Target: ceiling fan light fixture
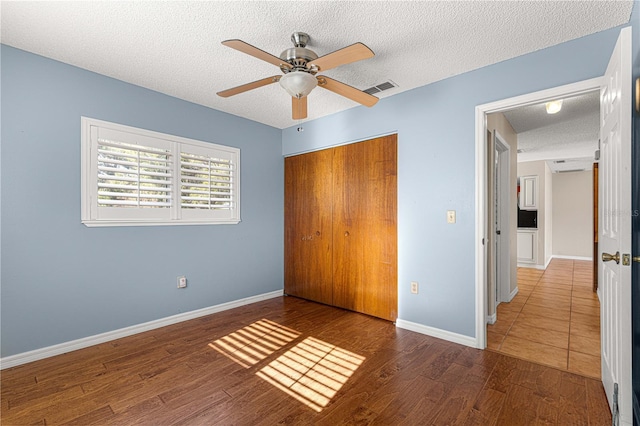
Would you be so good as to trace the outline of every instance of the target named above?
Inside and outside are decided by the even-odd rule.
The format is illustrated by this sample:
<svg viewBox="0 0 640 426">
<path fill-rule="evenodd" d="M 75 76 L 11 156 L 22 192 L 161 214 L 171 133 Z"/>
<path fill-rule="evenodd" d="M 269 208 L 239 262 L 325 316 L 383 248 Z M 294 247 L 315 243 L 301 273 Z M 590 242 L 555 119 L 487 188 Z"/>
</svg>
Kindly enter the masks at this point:
<svg viewBox="0 0 640 426">
<path fill-rule="evenodd" d="M 562 99 L 558 100 L 545 103 L 546 110 L 547 114 L 555 114 L 561 110 L 563 101 Z"/>
<path fill-rule="evenodd" d="M 228 97 L 265 86 L 279 81 L 281 86 L 291 97 L 291 103 L 292 119 L 297 120 L 307 118 L 307 95 L 317 86 L 368 107 L 375 105 L 379 99 L 371 94 L 325 76 L 315 76 L 317 72 L 329 70 L 342 65 L 374 57 L 374 52 L 365 45 L 359 42 L 319 57 L 316 53 L 305 47 L 311 38 L 305 33 L 297 32 L 291 37 L 295 47 L 284 50 L 279 58 L 238 39 L 225 40 L 221 44 L 276 66 L 281 70 L 283 74 L 265 78 L 216 93 L 222 97 Z"/>
<path fill-rule="evenodd" d="M 317 85 L 317 78 L 311 74 L 304 71 L 293 71 L 283 75 L 279 81 L 281 86 L 294 98 L 301 98 L 307 96 Z"/>
</svg>

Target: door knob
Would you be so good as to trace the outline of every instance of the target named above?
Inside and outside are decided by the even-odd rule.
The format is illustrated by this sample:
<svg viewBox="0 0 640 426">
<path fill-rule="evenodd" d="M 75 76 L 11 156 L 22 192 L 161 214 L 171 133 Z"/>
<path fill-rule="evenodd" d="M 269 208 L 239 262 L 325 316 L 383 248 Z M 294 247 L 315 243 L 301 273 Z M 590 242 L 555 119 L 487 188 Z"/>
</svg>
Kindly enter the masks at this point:
<svg viewBox="0 0 640 426">
<path fill-rule="evenodd" d="M 612 260 L 616 262 L 616 264 L 619 264 L 620 260 L 620 253 L 616 251 L 615 255 L 612 255 L 608 253 L 602 253 L 602 261 L 605 262 L 610 261 Z"/>
</svg>

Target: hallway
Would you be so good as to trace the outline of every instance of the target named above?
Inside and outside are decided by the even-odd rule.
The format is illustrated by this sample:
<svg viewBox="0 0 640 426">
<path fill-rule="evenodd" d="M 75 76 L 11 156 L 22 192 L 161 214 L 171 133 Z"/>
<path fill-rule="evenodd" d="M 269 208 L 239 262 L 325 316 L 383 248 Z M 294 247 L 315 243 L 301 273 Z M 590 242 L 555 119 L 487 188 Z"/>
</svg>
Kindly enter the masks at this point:
<svg viewBox="0 0 640 426">
<path fill-rule="evenodd" d="M 545 271 L 528 268 L 518 268 L 517 275 L 519 292 L 510 303 L 500 303 L 497 310 L 497 322 L 487 325 L 487 349 L 495 351 L 591 377 L 600 378 L 600 334 L 599 301 L 597 295 L 592 290 L 592 262 L 561 259 L 553 259 Z"/>
</svg>

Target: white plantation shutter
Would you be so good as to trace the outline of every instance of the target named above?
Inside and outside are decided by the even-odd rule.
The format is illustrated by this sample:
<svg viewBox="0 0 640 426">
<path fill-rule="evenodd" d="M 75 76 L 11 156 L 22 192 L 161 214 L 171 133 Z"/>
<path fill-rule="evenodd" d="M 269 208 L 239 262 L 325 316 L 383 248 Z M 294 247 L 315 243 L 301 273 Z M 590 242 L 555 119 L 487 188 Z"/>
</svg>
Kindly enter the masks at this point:
<svg viewBox="0 0 640 426">
<path fill-rule="evenodd" d="M 217 223 L 239 223 L 239 149 L 172 136 L 105 122 L 82 118 L 83 179 L 82 186 L 83 204 L 82 215 L 83 223 L 89 226 L 192 224 Z"/>
<path fill-rule="evenodd" d="M 224 160 L 186 153 L 181 153 L 181 208 L 228 210 L 233 204 L 232 182 L 233 176 L 232 165 L 228 160 Z"/>
<path fill-rule="evenodd" d="M 197 146 L 182 144 L 180 155 L 180 197 L 181 217 L 186 218 L 211 217 L 232 219 L 236 213 L 237 199 L 237 153 L 230 151 L 212 150 Z"/>
<path fill-rule="evenodd" d="M 171 151 L 149 147 L 139 146 L 99 138 L 97 146 L 97 160 L 98 174 L 97 178 L 98 194 L 98 207 L 126 207 L 167 208 L 171 207 L 172 177 Z"/>
</svg>

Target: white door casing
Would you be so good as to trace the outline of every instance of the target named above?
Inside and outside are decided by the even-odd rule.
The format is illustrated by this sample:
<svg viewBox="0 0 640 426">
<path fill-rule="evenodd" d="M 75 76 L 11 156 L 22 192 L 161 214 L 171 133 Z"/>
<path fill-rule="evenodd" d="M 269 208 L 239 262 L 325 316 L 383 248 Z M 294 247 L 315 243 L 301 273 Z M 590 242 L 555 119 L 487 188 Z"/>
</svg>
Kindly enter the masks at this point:
<svg viewBox="0 0 640 426">
<path fill-rule="evenodd" d="M 632 425 L 631 352 L 631 267 L 622 263 L 622 254 L 631 253 L 631 84 L 631 27 L 622 30 L 607 68 L 600 90 L 600 138 L 601 142 L 599 172 L 599 203 L 601 210 L 599 217 L 599 266 L 599 293 L 601 304 L 601 339 L 602 379 L 609 403 L 613 410 L 613 395 L 614 383 L 618 383 L 619 423 L 623 425 Z M 602 253 L 619 254 L 620 262 L 602 260 Z"/>
</svg>

